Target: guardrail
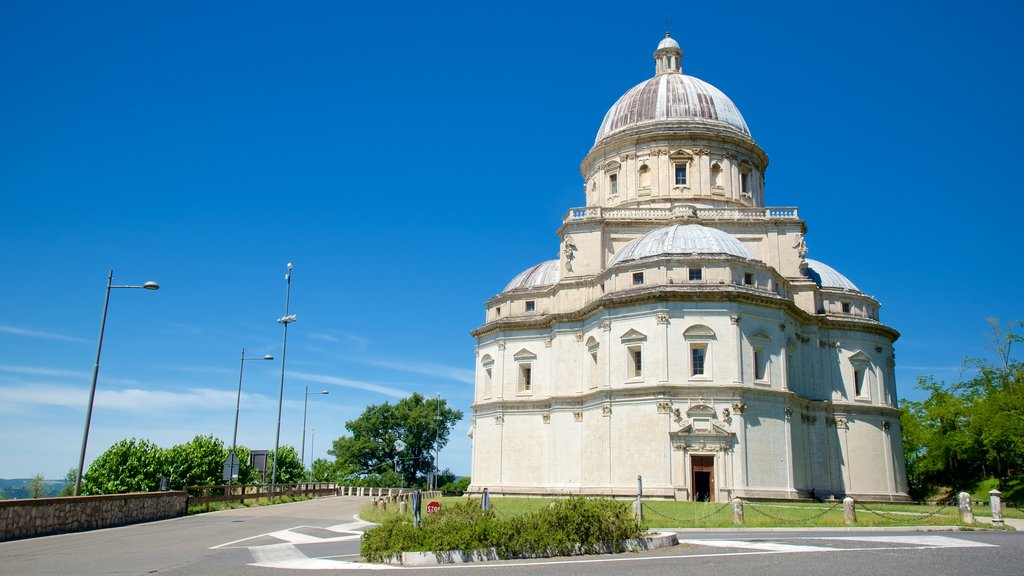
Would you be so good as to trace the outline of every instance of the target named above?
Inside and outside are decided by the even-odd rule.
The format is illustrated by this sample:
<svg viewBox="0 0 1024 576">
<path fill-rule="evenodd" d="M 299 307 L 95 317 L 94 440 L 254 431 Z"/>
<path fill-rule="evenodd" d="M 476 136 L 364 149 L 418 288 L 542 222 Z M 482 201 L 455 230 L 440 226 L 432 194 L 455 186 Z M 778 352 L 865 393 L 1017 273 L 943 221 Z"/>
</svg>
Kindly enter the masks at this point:
<svg viewBox="0 0 1024 576">
<path fill-rule="evenodd" d="M 188 506 L 207 505 L 216 502 L 244 502 L 248 500 L 271 499 L 284 496 L 303 496 L 307 497 L 332 496 L 339 494 L 339 485 L 335 483 L 296 483 L 298 484 L 254 485 L 238 485 L 200 486 L 186 487 L 185 491 L 189 494 Z"/>
</svg>

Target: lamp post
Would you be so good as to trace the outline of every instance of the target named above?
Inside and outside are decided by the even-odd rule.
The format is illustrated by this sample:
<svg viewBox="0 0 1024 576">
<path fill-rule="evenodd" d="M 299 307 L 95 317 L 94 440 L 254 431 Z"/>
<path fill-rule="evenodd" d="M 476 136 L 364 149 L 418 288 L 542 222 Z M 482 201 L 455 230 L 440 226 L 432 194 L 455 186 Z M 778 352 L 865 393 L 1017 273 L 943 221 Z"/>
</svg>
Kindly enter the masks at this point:
<svg viewBox="0 0 1024 576">
<path fill-rule="evenodd" d="M 238 466 L 237 455 L 236 451 L 237 445 L 237 435 L 240 405 L 240 397 L 242 386 L 242 379 L 245 360 L 273 360 L 273 356 L 268 354 L 262 357 L 252 357 L 246 358 L 244 346 L 241 350 L 240 366 L 238 386 L 236 400 L 236 410 L 232 446 L 231 452 L 229 456 L 229 473 L 228 482 L 229 490 L 236 473 L 235 471 Z"/>
<path fill-rule="evenodd" d="M 304 449 L 305 445 L 306 430 L 308 399 L 311 393 L 308 390 L 308 384 L 305 387 L 304 407 L 303 418 L 303 430 L 302 443 L 300 459 L 305 467 Z M 325 390 L 317 392 L 313 392 L 312 395 L 327 395 L 331 392 Z"/>
<path fill-rule="evenodd" d="M 290 278 L 293 267 L 292 263 L 288 263 L 285 277 L 286 283 L 285 315 L 276 321 L 284 326 L 284 330 L 281 361 L 281 370 L 278 412 L 272 473 L 271 499 L 275 499 L 276 493 L 277 463 L 278 461 L 279 445 L 285 374 L 286 349 L 287 345 L 288 325 L 296 321 L 296 315 L 289 313 L 290 287 Z"/>
<path fill-rule="evenodd" d="M 84 471 L 85 458 L 98 375 L 104 333 L 111 288 L 138 288 L 150 290 L 159 290 L 159 284 L 153 281 L 147 281 L 142 286 L 130 285 L 122 285 L 116 286 L 112 285 L 113 271 L 109 270 L 102 316 L 95 363 L 93 369 L 84 430 L 80 456 L 73 493 L 77 497 L 80 493 L 81 482 Z"/>
</svg>

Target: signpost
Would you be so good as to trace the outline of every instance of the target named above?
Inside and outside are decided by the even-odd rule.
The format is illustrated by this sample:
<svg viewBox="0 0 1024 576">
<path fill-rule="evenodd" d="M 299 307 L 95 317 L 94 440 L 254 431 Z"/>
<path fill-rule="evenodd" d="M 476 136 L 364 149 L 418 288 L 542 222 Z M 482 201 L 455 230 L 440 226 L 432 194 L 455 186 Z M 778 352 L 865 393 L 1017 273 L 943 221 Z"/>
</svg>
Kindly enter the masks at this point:
<svg viewBox="0 0 1024 576">
<path fill-rule="evenodd" d="M 234 451 L 231 451 L 225 460 L 223 466 L 223 481 L 232 482 L 238 480 L 239 470 L 239 461 L 237 455 Z"/>
</svg>

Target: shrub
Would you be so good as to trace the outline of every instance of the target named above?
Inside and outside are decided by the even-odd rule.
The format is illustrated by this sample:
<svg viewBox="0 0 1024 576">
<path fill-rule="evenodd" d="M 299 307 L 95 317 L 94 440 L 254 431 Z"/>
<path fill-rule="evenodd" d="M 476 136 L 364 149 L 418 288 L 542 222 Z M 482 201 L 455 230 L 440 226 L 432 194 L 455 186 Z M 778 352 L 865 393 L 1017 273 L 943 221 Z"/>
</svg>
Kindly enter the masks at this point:
<svg viewBox="0 0 1024 576">
<path fill-rule="evenodd" d="M 442 552 L 456 550 L 467 552 L 495 548 L 501 558 L 565 555 L 611 550 L 621 552 L 623 540 L 640 536 L 642 531 L 631 515 L 627 504 L 609 499 L 571 498 L 553 502 L 551 506 L 532 512 L 505 518 L 498 518 L 492 510 L 482 511 L 478 501 L 461 502 L 443 509 L 433 516 L 425 516 L 420 529 L 415 528 L 408 516 L 388 515 L 379 526 L 364 533 L 360 552 L 366 560 L 378 562 L 405 551 L 427 551 Z"/>
</svg>

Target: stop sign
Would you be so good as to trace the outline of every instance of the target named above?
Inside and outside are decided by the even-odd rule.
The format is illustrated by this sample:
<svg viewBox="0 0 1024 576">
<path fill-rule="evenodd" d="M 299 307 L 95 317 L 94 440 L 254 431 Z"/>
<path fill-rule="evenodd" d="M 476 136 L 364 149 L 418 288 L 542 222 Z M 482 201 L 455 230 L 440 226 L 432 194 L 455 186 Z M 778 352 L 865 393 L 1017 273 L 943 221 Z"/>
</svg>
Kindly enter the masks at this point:
<svg viewBox="0 0 1024 576">
<path fill-rule="evenodd" d="M 426 510 L 428 514 L 432 514 L 439 511 L 441 507 L 440 503 L 436 501 L 431 501 L 426 505 Z"/>
</svg>

